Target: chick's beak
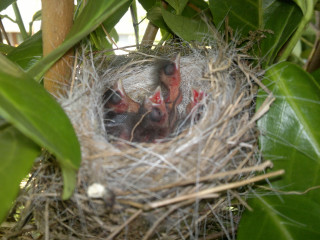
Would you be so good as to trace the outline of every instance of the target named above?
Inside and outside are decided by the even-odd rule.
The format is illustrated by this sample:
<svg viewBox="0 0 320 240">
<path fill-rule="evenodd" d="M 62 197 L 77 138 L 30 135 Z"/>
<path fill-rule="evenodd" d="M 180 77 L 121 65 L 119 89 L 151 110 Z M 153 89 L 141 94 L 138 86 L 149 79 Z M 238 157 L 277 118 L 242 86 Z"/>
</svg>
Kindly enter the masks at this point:
<svg viewBox="0 0 320 240">
<path fill-rule="evenodd" d="M 128 112 L 133 113 L 137 113 L 140 107 L 139 103 L 136 102 L 129 97 L 125 91 L 121 80 L 120 80 L 115 84 L 114 88 L 107 91 L 108 98 L 107 100 L 106 107 L 110 109 L 116 113 L 123 113 Z M 108 91 L 112 91 L 110 92 L 108 94 Z"/>
<path fill-rule="evenodd" d="M 191 102 L 188 104 L 187 109 L 187 113 L 189 113 L 194 109 L 199 106 L 200 103 L 203 99 L 205 95 L 203 91 L 194 89 L 192 89 L 192 93 Z"/>
<path fill-rule="evenodd" d="M 145 108 L 149 113 L 149 117 L 150 121 L 152 124 L 161 125 L 165 125 L 167 122 L 168 118 L 168 114 L 167 112 L 165 103 L 162 95 L 160 86 L 158 86 L 153 95 L 148 98 L 146 98 L 144 104 Z"/>
</svg>

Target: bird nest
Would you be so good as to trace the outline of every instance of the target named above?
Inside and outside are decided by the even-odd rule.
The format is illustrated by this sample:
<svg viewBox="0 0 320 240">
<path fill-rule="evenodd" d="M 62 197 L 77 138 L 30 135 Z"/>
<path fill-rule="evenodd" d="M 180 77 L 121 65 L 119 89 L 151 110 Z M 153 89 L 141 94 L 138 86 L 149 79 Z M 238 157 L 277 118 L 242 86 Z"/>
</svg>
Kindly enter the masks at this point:
<svg viewBox="0 0 320 240">
<path fill-rule="evenodd" d="M 59 100 L 72 122 L 81 144 L 82 154 L 82 163 L 78 173 L 77 187 L 72 197 L 64 202 L 60 198 L 63 186 L 61 173 L 54 160 L 45 153 L 34 167 L 32 174 L 23 192 L 17 201 L 17 206 L 23 206 L 21 218 L 11 236 L 33 235 L 39 238 L 56 239 L 195 239 L 201 238 L 210 239 L 225 235 L 229 239 L 235 238 L 235 231 L 244 208 L 249 184 L 269 177 L 265 175 L 254 176 L 257 171 L 262 171 L 271 166 L 270 162 L 261 163 L 257 142 L 258 134 L 255 123 L 267 110 L 272 101 L 270 96 L 259 110 L 255 111 L 256 86 L 260 84 L 258 71 L 247 64 L 250 60 L 247 55 L 238 54 L 235 48 L 224 48 L 215 46 L 172 48 L 168 50 L 148 53 L 138 52 L 110 59 L 101 54 L 94 57 L 84 49 L 66 98 L 62 96 Z M 163 67 L 163 61 L 168 63 L 176 61 L 179 53 L 179 71 L 181 79 L 178 89 L 182 97 L 178 104 L 168 107 L 168 101 L 164 104 L 169 115 L 175 114 L 174 121 L 164 135 L 155 134 L 150 130 L 146 133 L 139 133 L 138 137 L 133 137 L 136 130 L 148 124 L 147 115 L 151 113 L 143 108 L 146 99 L 153 95 L 159 85 L 164 99 L 170 98 L 171 89 L 161 85 L 161 77 L 159 73 Z M 116 86 L 120 79 L 125 92 L 138 106 L 140 110 L 114 114 L 134 115 L 135 124 L 129 126 L 129 135 L 123 137 L 122 133 L 111 130 L 106 122 L 108 103 L 106 92 Z M 128 122 L 121 122 L 120 129 L 128 128 Z M 141 136 L 145 134 L 149 136 L 145 141 Z M 153 132 L 157 132 L 156 125 Z"/>
</svg>

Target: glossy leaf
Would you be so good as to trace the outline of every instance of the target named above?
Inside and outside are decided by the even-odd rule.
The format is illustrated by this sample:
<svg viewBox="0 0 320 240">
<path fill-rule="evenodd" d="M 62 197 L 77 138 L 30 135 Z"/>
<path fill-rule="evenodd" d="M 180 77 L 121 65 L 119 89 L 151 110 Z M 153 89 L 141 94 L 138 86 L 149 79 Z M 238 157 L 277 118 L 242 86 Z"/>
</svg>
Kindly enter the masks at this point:
<svg viewBox="0 0 320 240">
<path fill-rule="evenodd" d="M 89 1 L 75 21 L 70 31 L 65 40 L 62 44 L 49 54 L 40 61 L 31 67 L 28 72 L 30 76 L 34 77 L 39 80 L 48 69 L 72 47 L 78 42 L 85 37 L 91 32 L 97 28 L 102 22 L 106 21 L 119 11 L 119 10 L 127 5 L 129 1 L 131 3 L 132 0 L 102 0 L 100 1 Z"/>
<path fill-rule="evenodd" d="M 250 30 L 256 30 L 263 25 L 263 15 L 262 0 L 252 0 L 254 1 L 246 0 L 241 1 L 235 0 L 209 0 L 209 4 L 213 17 L 214 22 L 217 27 L 224 27 L 224 20 L 228 15 L 229 21 L 229 25 L 235 30 L 240 31 L 243 35 L 247 35 Z M 246 14 L 242 13 L 246 12 Z"/>
<path fill-rule="evenodd" d="M 245 0 L 241 1 L 235 0 L 210 0 L 209 4 L 213 17 L 214 22 L 218 29 L 223 30 L 224 28 L 224 20 L 228 15 L 228 23 L 230 27 L 240 35 L 239 38 L 248 36 L 249 31 L 266 30 L 272 30 L 272 34 L 265 33 L 266 39 L 262 40 L 260 45 L 257 49 L 256 54 L 265 59 L 264 60 L 266 65 L 272 64 L 278 53 L 283 46 L 298 26 L 302 18 L 302 13 L 298 6 L 295 3 L 287 1 L 271 0 Z"/>
<path fill-rule="evenodd" d="M 280 50 L 297 28 L 302 18 L 302 13 L 296 4 L 284 1 L 273 1 L 264 11 L 264 29 L 270 29 L 274 32 L 261 42 L 261 53 L 264 58 L 266 65 L 271 65 L 276 58 Z M 277 17 L 281 16 L 281 20 Z"/>
<path fill-rule="evenodd" d="M 0 131 L 0 154 L 1 158 L 0 171 L 1 188 L 0 195 L 0 223 L 4 219 L 7 213 L 11 207 L 19 191 L 19 186 L 22 179 L 27 176 L 33 164 L 35 159 L 40 152 L 40 147 L 16 129 L 9 124 L 4 125 L 6 126 L 1 126 Z"/>
<path fill-rule="evenodd" d="M 320 209 L 318 201 L 313 201 L 307 196 L 291 195 L 281 196 L 282 197 L 276 196 L 260 197 L 253 200 L 254 201 L 249 201 L 250 206 L 254 209 L 252 213 L 248 211 L 243 214 L 238 231 L 238 240 L 246 240 L 251 239 L 268 240 L 272 239 L 283 240 L 302 240 L 306 239 L 311 240 L 316 240 L 320 239 L 320 230 L 319 226 L 320 218 Z"/>
<path fill-rule="evenodd" d="M 176 15 L 173 14 L 166 10 L 162 9 L 162 14 L 165 22 L 173 32 L 179 36 L 181 38 L 186 41 L 191 41 L 193 40 L 203 42 L 203 39 L 207 38 L 209 30 L 208 29 L 208 25 L 200 19 L 195 20 L 187 17 Z"/>
<path fill-rule="evenodd" d="M 258 126 L 261 133 L 260 144 L 264 159 L 273 159 L 274 170 L 283 169 L 287 172 L 280 180 L 272 183 L 273 187 L 282 191 L 298 191 L 302 192 L 315 186 L 319 186 L 320 178 L 320 86 L 311 75 L 292 63 L 283 62 L 274 66 L 267 71 L 263 82 L 273 93 L 276 98 L 268 113 L 258 121 Z M 253 236 L 257 239 L 263 239 L 279 239 L 319 239 L 320 235 L 319 223 L 320 219 L 320 189 L 316 189 L 302 195 L 303 196 L 274 194 L 270 196 L 266 196 L 252 199 L 247 203 L 255 208 L 253 212 L 248 212 L 242 217 L 239 229 L 239 239 L 249 239 Z M 258 108 L 266 95 L 261 91 L 257 102 Z M 253 231 L 252 227 L 253 222 L 257 223 Z"/>
<path fill-rule="evenodd" d="M 22 43 L 7 55 L 8 59 L 19 65 L 19 66 L 25 70 L 27 70 L 33 66 L 36 63 L 41 60 L 42 56 L 42 35 L 41 31 L 40 31 L 35 34 Z"/>
<path fill-rule="evenodd" d="M 70 196 L 74 187 L 74 182 L 69 182 L 65 180 L 73 177 L 75 179 L 76 172 L 81 160 L 80 146 L 72 126 L 68 118 L 60 106 L 46 90 L 39 84 L 31 78 L 15 65 L 4 57 L 0 55 L 0 115 L 6 119 L 24 134 L 29 137 L 35 142 L 51 151 L 57 158 L 61 166 L 64 175 L 73 176 L 64 179 L 64 190 L 63 197 L 66 198 Z"/>
</svg>

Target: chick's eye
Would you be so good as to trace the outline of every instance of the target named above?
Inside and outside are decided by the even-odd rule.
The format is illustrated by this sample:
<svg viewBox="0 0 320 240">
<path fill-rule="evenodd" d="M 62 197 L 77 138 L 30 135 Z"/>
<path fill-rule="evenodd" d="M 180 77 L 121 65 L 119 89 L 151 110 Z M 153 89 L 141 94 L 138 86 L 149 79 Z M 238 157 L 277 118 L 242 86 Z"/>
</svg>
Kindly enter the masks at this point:
<svg viewBox="0 0 320 240">
<path fill-rule="evenodd" d="M 160 121 L 162 117 L 162 113 L 161 113 L 160 109 L 156 108 L 153 108 L 150 114 L 150 120 L 155 122 L 159 122 Z"/>
<path fill-rule="evenodd" d="M 109 102 L 114 105 L 117 104 L 119 104 L 121 101 L 121 97 L 120 92 L 116 91 L 117 92 L 113 92 L 109 99 Z"/>
<path fill-rule="evenodd" d="M 167 75 L 173 75 L 175 71 L 175 64 L 173 63 L 169 63 L 165 65 L 164 68 L 164 73 Z"/>
</svg>

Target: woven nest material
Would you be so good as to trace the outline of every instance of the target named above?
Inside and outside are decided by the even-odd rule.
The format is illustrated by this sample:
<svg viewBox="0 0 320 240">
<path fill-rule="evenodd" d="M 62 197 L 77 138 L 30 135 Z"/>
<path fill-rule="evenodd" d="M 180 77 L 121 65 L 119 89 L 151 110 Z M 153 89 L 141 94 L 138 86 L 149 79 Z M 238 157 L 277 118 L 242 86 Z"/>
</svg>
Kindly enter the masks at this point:
<svg viewBox="0 0 320 240">
<path fill-rule="evenodd" d="M 140 103 L 145 95 L 150 95 L 156 87 L 153 76 L 155 60 L 163 57 L 156 53 L 151 54 L 132 53 L 125 57 L 126 61 L 107 61 L 108 69 L 103 68 L 105 61 L 83 55 L 67 97 L 59 99 L 73 124 L 81 144 L 83 161 L 78 174 L 78 183 L 75 192 L 70 200 L 62 201 L 60 197 L 63 185 L 60 170 L 50 158 L 45 156 L 37 163 L 25 191 L 17 200 L 17 204 L 25 206 L 26 213 L 22 215 L 20 225 L 29 216 L 34 216 L 33 230 L 39 234 L 40 238 L 61 239 L 209 239 L 224 235 L 229 239 L 235 238 L 235 231 L 245 204 L 247 185 L 264 178 L 254 176 L 256 171 L 261 171 L 270 166 L 269 162 L 261 164 L 257 147 L 257 131 L 254 123 L 268 108 L 271 98 L 263 106 L 259 111 L 255 112 L 256 83 L 259 83 L 257 71 L 246 65 L 247 57 L 236 53 L 234 48 L 223 49 L 216 47 L 199 49 L 199 48 L 178 49 L 181 54 L 181 71 L 183 100 L 178 109 L 179 119 L 184 120 L 170 136 L 153 143 L 140 143 L 127 141 L 107 134 L 104 123 L 103 92 L 121 78 L 126 91 L 133 98 Z M 191 88 L 201 89 L 205 94 L 199 119 L 194 121 L 196 112 L 187 113 L 185 109 L 190 101 Z M 170 50 L 167 58 L 176 55 L 177 51 Z"/>
</svg>

